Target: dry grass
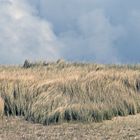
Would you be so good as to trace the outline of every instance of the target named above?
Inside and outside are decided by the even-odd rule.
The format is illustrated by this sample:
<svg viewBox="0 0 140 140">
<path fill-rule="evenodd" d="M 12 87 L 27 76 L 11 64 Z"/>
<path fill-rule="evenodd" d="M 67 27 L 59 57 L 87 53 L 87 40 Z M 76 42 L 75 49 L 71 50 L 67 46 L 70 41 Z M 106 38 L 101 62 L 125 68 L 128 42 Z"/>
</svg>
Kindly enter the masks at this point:
<svg viewBox="0 0 140 140">
<path fill-rule="evenodd" d="M 13 115 L 24 116 L 26 120 L 44 124 L 57 123 L 68 121 L 76 121 L 89 122 L 93 121 L 98 122 L 105 120 L 111 119 L 116 116 L 121 116 L 132 115 L 140 112 L 140 69 L 139 65 L 131 66 L 121 66 L 90 64 L 76 63 L 68 64 L 70 63 L 59 62 L 55 63 L 49 63 L 46 65 L 34 65 L 28 69 L 20 67 L 8 67 L 0 66 L 0 90 L 1 96 L 4 101 L 4 105 L 0 105 L 0 108 L 4 109 L 5 115 Z"/>
<path fill-rule="evenodd" d="M 4 102 L 2 98 L 0 96 L 0 118 L 3 117 L 4 113 Z"/>
</svg>

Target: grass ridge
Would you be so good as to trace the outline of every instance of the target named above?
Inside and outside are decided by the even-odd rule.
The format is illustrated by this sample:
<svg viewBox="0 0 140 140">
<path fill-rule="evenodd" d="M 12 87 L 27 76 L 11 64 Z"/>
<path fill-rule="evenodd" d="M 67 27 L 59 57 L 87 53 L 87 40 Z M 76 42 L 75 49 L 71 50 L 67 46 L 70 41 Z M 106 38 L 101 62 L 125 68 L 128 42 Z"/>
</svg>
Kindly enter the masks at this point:
<svg viewBox="0 0 140 140">
<path fill-rule="evenodd" d="M 97 64 L 67 63 L 58 61 L 57 63 L 51 63 L 44 66 L 35 66 L 35 64 L 31 67 L 27 69 L 20 67 L 6 67 L 0 66 L 0 114 L 10 115 L 23 116 L 27 120 L 48 125 L 52 123 L 60 123 L 66 121 L 78 121 L 89 122 L 93 121 L 98 122 L 111 119 L 116 116 L 120 116 L 133 115 L 140 112 L 140 69 L 139 65 L 129 66 L 101 65 Z"/>
</svg>

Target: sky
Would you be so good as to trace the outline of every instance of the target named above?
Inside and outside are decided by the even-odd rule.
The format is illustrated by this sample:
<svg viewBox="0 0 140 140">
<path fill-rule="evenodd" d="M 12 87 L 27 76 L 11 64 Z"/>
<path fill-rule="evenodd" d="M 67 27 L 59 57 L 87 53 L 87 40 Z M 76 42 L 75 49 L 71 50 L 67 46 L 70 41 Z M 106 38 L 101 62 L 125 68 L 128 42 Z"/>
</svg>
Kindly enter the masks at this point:
<svg viewBox="0 0 140 140">
<path fill-rule="evenodd" d="M 78 0 L 8 0 L 0 0 L 0 64 L 19 64 L 23 63 L 25 59 L 34 60 L 56 60 L 60 58 L 63 58 L 70 61 L 84 61 L 100 63 L 113 63 L 117 64 L 130 63 L 140 63 L 140 1 L 138 0 Z"/>
</svg>

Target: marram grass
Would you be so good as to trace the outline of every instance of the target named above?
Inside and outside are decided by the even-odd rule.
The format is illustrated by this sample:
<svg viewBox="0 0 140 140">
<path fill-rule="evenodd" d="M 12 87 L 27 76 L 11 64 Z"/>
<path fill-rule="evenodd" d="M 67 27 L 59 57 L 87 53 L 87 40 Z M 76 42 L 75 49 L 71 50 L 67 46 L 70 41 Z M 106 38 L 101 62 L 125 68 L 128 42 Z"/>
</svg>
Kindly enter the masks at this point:
<svg viewBox="0 0 140 140">
<path fill-rule="evenodd" d="M 2 118 L 4 114 L 4 102 L 2 98 L 0 96 L 0 118 Z"/>
<path fill-rule="evenodd" d="M 93 122 L 91 121 L 99 122 L 105 120 L 111 119 L 116 116 L 120 116 L 133 115 L 140 112 L 140 66 L 115 66 L 92 64 L 84 64 L 80 63 L 66 64 L 64 63 L 60 65 L 57 63 L 50 63 L 49 65 L 33 67 L 28 68 L 16 67 L 6 67 L 0 66 L 0 115 L 11 115 L 24 116 L 26 120 L 32 121 L 36 123 L 41 123 L 47 125 L 51 123 L 59 123 L 67 121 L 72 121 Z"/>
</svg>

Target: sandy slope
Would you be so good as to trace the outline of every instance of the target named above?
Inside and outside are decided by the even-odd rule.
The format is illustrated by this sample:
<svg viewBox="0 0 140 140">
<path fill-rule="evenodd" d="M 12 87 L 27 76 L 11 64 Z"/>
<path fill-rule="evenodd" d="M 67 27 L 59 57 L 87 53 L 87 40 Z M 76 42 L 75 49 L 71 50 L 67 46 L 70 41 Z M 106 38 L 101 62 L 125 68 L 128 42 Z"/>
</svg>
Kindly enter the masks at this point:
<svg viewBox="0 0 140 140">
<path fill-rule="evenodd" d="M 67 123 L 56 125 L 45 126 L 38 124 L 33 124 L 23 120 L 22 118 L 6 118 L 6 117 L 2 120 L 0 120 L 0 140 L 48 140 L 98 140 L 119 140 L 123 139 L 130 140 L 139 140 L 140 138 L 140 114 L 134 116 L 120 117 L 114 118 L 113 120 L 109 121 L 105 121 L 101 123 L 84 124 L 78 123 Z"/>
</svg>

